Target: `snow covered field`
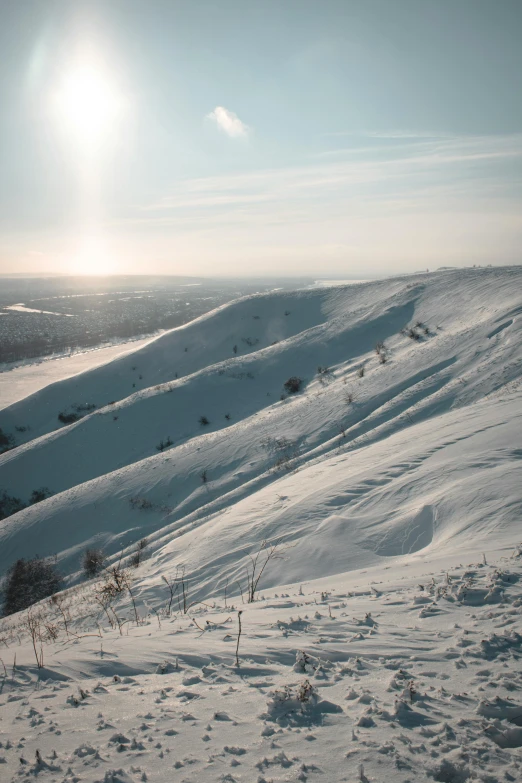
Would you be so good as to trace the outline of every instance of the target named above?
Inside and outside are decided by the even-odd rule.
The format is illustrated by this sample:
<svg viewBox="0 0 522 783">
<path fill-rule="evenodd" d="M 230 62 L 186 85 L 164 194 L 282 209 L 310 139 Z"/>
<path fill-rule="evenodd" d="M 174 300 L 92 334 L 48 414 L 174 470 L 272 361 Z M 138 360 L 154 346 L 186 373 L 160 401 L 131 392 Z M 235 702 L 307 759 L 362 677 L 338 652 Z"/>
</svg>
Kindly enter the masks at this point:
<svg viewBox="0 0 522 783">
<path fill-rule="evenodd" d="M 162 336 L 130 354 L 47 387 L 0 411 L 0 425 L 18 444 L 0 457 L 0 487 L 26 501 L 33 489 L 46 485 L 55 495 L 0 522 L 0 574 L 18 557 L 56 554 L 69 588 L 57 602 L 47 601 L 32 611 L 38 628 L 33 649 L 25 613 L 4 619 L 0 629 L 0 758 L 1 780 L 101 781 L 339 781 L 485 783 L 522 780 L 521 471 L 522 268 L 454 270 L 341 287 L 266 294 L 242 299 Z M 107 605 L 100 601 L 103 578 L 86 582 L 80 567 L 86 546 L 104 547 L 109 565 L 128 564 L 137 542 L 146 536 L 148 543 L 142 564 L 127 571 L 127 587 Z M 255 556 L 258 574 L 274 544 L 251 603 L 247 598 Z M 303 379 L 299 392 L 288 395 L 283 384 L 291 375 Z M 78 419 L 64 426 L 57 417 L 61 411 Z"/>
</svg>

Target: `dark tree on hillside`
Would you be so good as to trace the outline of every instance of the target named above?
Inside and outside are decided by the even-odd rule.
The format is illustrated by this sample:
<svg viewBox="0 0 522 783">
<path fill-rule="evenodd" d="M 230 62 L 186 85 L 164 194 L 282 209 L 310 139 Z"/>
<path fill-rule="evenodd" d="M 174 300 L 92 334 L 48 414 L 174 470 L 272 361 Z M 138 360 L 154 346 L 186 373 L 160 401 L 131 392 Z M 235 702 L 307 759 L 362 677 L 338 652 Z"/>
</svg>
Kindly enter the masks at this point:
<svg viewBox="0 0 522 783">
<path fill-rule="evenodd" d="M 33 604 L 59 591 L 62 583 L 61 577 L 56 568 L 55 562 L 36 556 L 30 560 L 19 559 L 8 569 L 3 594 L 3 616 L 9 615 L 27 608 Z"/>
<path fill-rule="evenodd" d="M 0 491 L 0 520 L 4 519 L 18 512 L 26 507 L 20 498 L 8 495 L 5 491 Z"/>
<path fill-rule="evenodd" d="M 33 490 L 30 497 L 29 503 L 34 504 L 42 501 L 51 496 L 52 494 L 48 487 L 40 487 L 40 488 Z"/>
<path fill-rule="evenodd" d="M 14 440 L 11 435 L 6 433 L 0 428 L 0 454 L 11 449 L 14 445 Z"/>
</svg>

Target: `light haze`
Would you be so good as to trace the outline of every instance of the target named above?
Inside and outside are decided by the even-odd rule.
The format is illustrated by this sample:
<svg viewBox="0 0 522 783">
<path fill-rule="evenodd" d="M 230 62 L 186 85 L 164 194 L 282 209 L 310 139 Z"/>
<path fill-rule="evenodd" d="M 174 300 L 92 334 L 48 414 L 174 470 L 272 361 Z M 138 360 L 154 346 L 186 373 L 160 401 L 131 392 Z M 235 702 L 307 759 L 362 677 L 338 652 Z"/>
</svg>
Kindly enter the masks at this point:
<svg viewBox="0 0 522 783">
<path fill-rule="evenodd" d="M 520 99 L 522 64 L 522 3 L 518 0 L 322 0 L 266 0 L 262 3 L 245 0 L 122 0 L 78 2 L 26 0 L 0 4 L 0 208 L 0 273 L 150 273 L 206 275 L 303 275 L 363 277 L 449 265 L 519 264 L 522 239 L 522 103 Z"/>
</svg>

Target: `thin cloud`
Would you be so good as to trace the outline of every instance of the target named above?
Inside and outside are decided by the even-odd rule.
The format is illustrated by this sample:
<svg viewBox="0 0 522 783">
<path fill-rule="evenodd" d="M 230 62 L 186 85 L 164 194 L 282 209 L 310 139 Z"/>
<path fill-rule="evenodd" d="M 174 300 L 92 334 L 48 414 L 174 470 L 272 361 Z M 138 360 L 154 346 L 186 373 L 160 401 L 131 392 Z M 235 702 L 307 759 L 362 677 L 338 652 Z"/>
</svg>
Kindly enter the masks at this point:
<svg viewBox="0 0 522 783">
<path fill-rule="evenodd" d="M 229 110 L 222 106 L 216 106 L 214 110 L 207 115 L 206 118 L 216 123 L 219 129 L 226 133 L 229 136 L 233 138 L 239 138 L 248 136 L 250 129 L 246 124 L 242 122 L 235 112 Z"/>
<path fill-rule="evenodd" d="M 262 203 L 273 202 L 274 208 L 284 204 L 307 201 L 315 205 L 319 201 L 323 203 L 341 203 L 348 198 L 382 200 L 389 192 L 398 189 L 405 195 L 429 191 L 451 193 L 457 188 L 472 195 L 477 193 L 478 182 L 482 183 L 479 193 L 488 192 L 493 185 L 502 192 L 517 187 L 518 178 L 507 180 L 496 166 L 512 159 L 514 163 L 522 160 L 522 134 L 504 136 L 478 137 L 461 137 L 415 141 L 398 149 L 394 147 L 362 148 L 336 151 L 337 159 L 323 158 L 302 166 L 262 170 L 185 180 L 156 202 L 142 205 L 137 209 L 154 220 L 154 213 L 162 213 L 204 209 L 251 209 Z"/>
</svg>

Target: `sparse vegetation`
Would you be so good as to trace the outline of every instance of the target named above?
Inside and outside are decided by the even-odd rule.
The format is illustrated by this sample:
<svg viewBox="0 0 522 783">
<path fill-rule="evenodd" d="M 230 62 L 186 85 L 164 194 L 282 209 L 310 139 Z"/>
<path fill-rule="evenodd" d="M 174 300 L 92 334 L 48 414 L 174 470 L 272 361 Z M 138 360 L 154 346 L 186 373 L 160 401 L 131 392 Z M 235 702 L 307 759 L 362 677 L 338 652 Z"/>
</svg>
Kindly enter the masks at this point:
<svg viewBox="0 0 522 783">
<path fill-rule="evenodd" d="M 79 420 L 82 417 L 78 413 L 74 412 L 67 412 L 63 411 L 58 414 L 58 418 L 60 422 L 66 425 L 71 424 Z"/>
<path fill-rule="evenodd" d="M 103 550 L 98 548 L 89 548 L 85 550 L 82 561 L 83 570 L 87 577 L 91 578 L 97 575 L 103 568 L 105 560 L 105 556 Z"/>
<path fill-rule="evenodd" d="M 294 467 L 294 461 L 299 455 L 299 448 L 297 444 L 284 436 L 276 437 L 268 436 L 261 441 L 262 447 L 270 454 L 276 455 L 276 459 L 271 469 L 275 471 L 290 470 Z"/>
<path fill-rule="evenodd" d="M 0 427 L 0 454 L 5 452 L 9 450 L 14 447 L 14 440 L 13 436 L 4 432 Z"/>
<path fill-rule="evenodd" d="M 96 405 L 93 403 L 83 403 L 79 404 L 74 404 L 73 408 L 77 413 L 82 414 L 86 414 L 91 412 L 96 409 Z"/>
<path fill-rule="evenodd" d="M 357 373 L 357 377 L 359 378 L 363 378 L 365 374 L 365 369 L 364 365 L 362 365 L 358 368 Z"/>
<path fill-rule="evenodd" d="M 294 394 L 299 392 L 303 384 L 303 380 L 297 376 L 292 376 L 286 380 L 284 384 L 285 391 L 289 394 Z"/>
<path fill-rule="evenodd" d="M 317 374 L 318 374 L 321 385 L 326 385 L 332 378 L 332 372 L 330 368 L 326 366 L 319 365 L 317 369 Z"/>
<path fill-rule="evenodd" d="M 146 498 L 142 496 L 132 496 L 129 500 L 132 509 L 142 511 L 158 511 L 164 513 L 169 513 L 173 510 L 168 506 L 153 502 Z"/>
<path fill-rule="evenodd" d="M 163 452 L 166 449 L 173 445 L 173 441 L 171 439 L 169 435 L 166 440 L 161 440 L 159 444 L 155 447 L 159 452 Z"/>
<path fill-rule="evenodd" d="M 247 603 L 254 603 L 261 578 L 269 562 L 274 559 L 282 559 L 284 550 L 280 541 L 270 545 L 266 540 L 263 541 L 259 550 L 255 555 L 249 554 L 250 564 L 247 568 L 247 588 L 246 593 L 247 599 Z"/>
<path fill-rule="evenodd" d="M 52 560 L 36 556 L 29 560 L 19 559 L 8 569 L 3 592 L 3 615 L 9 615 L 27 608 L 39 601 L 54 594 L 61 589 L 62 581 L 56 567 L 56 563 Z"/>
<path fill-rule="evenodd" d="M 130 558 L 130 565 L 136 569 L 141 563 L 144 557 L 144 552 L 148 545 L 148 538 L 144 538 L 137 542 L 135 549 Z"/>
<path fill-rule="evenodd" d="M 53 495 L 51 491 L 48 487 L 40 487 L 40 488 L 33 490 L 30 497 L 29 502 L 32 505 L 40 502 Z"/>
<path fill-rule="evenodd" d="M 407 336 L 411 339 L 415 341 L 420 341 L 421 337 L 421 336 L 417 330 L 413 327 L 408 327 L 405 332 Z"/>
<path fill-rule="evenodd" d="M 0 520 L 4 519 L 27 507 L 26 506 L 21 499 L 10 495 L 3 491 L 0 494 Z"/>
<path fill-rule="evenodd" d="M 206 415 L 202 415 L 199 419 L 199 424 L 202 426 L 206 426 L 210 424 L 210 422 Z"/>
<path fill-rule="evenodd" d="M 378 341 L 375 347 L 375 351 L 379 360 L 380 364 L 386 364 L 388 357 L 387 347 L 383 341 Z"/>
<path fill-rule="evenodd" d="M 154 503 L 143 497 L 134 496 L 130 498 L 130 504 L 133 509 L 142 510 L 151 510 L 155 507 Z"/>
</svg>

